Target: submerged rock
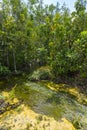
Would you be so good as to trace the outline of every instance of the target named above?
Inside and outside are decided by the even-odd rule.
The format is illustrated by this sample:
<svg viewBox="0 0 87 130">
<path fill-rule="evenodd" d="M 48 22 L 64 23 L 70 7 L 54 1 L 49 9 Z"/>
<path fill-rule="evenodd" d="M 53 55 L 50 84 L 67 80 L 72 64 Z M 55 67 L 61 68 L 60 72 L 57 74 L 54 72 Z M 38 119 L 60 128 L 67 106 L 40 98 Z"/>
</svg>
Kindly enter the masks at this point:
<svg viewBox="0 0 87 130">
<path fill-rule="evenodd" d="M 16 103 L 11 104 L 11 103 L 4 101 L 6 100 L 0 99 L 0 114 L 2 114 L 7 111 L 8 111 L 17 107 L 21 104 L 21 101 Z"/>
</svg>

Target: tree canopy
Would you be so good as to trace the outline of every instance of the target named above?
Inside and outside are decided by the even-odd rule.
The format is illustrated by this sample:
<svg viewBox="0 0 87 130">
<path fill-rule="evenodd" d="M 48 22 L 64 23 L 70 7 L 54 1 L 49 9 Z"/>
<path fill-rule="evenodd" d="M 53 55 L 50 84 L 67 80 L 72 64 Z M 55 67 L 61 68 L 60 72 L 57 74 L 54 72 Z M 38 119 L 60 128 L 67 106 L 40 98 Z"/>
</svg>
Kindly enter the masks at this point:
<svg viewBox="0 0 87 130">
<path fill-rule="evenodd" d="M 52 69 L 52 71 L 55 77 L 59 75 L 63 75 L 74 74 L 78 73 L 84 77 L 87 77 L 87 22 L 87 16 L 86 7 L 87 1 L 85 0 L 77 0 L 75 3 L 75 11 L 71 12 L 70 11 L 66 6 L 64 3 L 60 8 L 59 3 L 56 4 L 56 6 L 52 4 L 50 5 L 45 5 L 43 4 L 43 0 L 28 0 L 28 1 L 27 5 L 24 1 L 20 0 L 15 1 L 13 0 L 3 0 L 0 4 L 0 75 L 6 75 L 10 72 L 24 71 L 26 70 L 35 69 L 36 66 L 40 66 L 49 65 Z"/>
</svg>

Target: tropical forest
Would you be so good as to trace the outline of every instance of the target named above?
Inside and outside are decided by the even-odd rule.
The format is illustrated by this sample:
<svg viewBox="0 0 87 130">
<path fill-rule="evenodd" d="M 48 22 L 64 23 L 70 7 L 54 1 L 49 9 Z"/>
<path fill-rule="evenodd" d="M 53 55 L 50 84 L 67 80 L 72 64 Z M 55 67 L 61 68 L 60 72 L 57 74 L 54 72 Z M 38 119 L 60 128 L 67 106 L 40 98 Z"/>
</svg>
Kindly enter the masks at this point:
<svg viewBox="0 0 87 130">
<path fill-rule="evenodd" d="M 56 4 L 44 4 L 44 0 L 0 0 L 0 130 L 87 130 L 87 0 L 76 0 L 73 11 L 67 7 L 66 3 L 61 5 L 58 1 Z"/>
</svg>

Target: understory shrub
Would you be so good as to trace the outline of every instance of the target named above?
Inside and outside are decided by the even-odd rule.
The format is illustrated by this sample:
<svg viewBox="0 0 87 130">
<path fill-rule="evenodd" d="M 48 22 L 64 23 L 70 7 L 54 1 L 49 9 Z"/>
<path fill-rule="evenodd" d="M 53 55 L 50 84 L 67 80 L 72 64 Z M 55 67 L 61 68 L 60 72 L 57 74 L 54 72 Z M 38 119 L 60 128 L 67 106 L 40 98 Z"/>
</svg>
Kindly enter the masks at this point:
<svg viewBox="0 0 87 130">
<path fill-rule="evenodd" d="M 0 63 L 0 76 L 5 76 L 9 74 L 10 74 L 10 71 L 6 66 L 2 66 Z"/>
<path fill-rule="evenodd" d="M 32 81 L 44 80 L 48 80 L 52 78 L 51 69 L 48 67 L 42 67 L 38 69 L 31 74 L 28 79 Z"/>
</svg>

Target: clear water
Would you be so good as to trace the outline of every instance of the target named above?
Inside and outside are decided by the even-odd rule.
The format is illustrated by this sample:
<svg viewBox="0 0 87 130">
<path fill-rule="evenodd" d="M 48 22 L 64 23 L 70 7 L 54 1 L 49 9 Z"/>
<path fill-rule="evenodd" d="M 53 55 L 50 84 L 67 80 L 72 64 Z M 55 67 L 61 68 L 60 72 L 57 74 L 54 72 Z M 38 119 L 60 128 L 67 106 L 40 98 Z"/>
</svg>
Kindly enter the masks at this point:
<svg viewBox="0 0 87 130">
<path fill-rule="evenodd" d="M 84 105 L 79 103 L 78 101 L 69 94 L 65 92 L 56 91 L 52 90 L 43 84 L 42 85 L 39 83 L 35 83 L 27 81 L 25 83 L 21 83 L 21 85 L 18 81 L 17 84 L 14 90 L 15 96 L 19 99 L 23 100 L 23 103 L 28 106 L 34 111 L 39 114 L 42 114 L 51 117 L 55 118 L 57 120 L 61 119 L 63 117 L 67 119 L 73 123 L 77 129 L 82 130 L 87 130 L 87 106 Z M 7 85 L 6 83 L 6 87 L 10 85 L 9 84 Z M 13 86 L 15 82 L 16 81 L 14 81 Z M 11 84 L 12 86 L 12 83 Z"/>
<path fill-rule="evenodd" d="M 15 89 L 15 93 L 18 98 L 23 99 L 24 103 L 28 106 L 32 108 L 31 109 L 40 114 L 46 115 L 52 117 L 53 117 L 57 120 L 58 120 L 63 117 L 69 120 L 75 124 L 78 129 L 85 130 L 87 129 L 87 106 L 84 105 L 79 103 L 77 100 L 70 95 L 65 92 L 57 92 L 50 89 L 44 85 L 43 85 L 36 83 L 28 82 L 23 85 L 20 86 L 20 85 Z"/>
</svg>

